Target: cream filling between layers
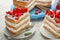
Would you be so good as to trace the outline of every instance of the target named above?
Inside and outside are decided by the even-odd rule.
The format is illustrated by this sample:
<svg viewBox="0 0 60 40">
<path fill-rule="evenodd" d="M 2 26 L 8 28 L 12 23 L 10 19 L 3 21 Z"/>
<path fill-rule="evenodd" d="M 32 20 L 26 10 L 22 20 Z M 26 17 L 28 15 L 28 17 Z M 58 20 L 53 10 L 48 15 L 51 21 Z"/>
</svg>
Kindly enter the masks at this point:
<svg viewBox="0 0 60 40">
<path fill-rule="evenodd" d="M 44 0 L 37 0 L 37 4 L 47 5 L 51 5 L 49 3 L 52 1 L 46 0 L 48 1 Z M 45 4 L 42 3 L 45 2 Z"/>
<path fill-rule="evenodd" d="M 56 25 L 60 26 L 60 22 L 59 24 L 55 22 L 54 18 L 49 17 L 51 16 L 46 15 L 46 19 L 47 17 L 49 21 L 50 19 L 51 23 L 53 20 L 53 23 L 58 24 Z"/>
<path fill-rule="evenodd" d="M 6 23 L 12 26 L 17 28 L 18 26 L 22 25 L 25 21 L 30 20 L 29 16 L 27 17 L 23 20 L 17 24 L 12 23 L 6 20 Z"/>
<path fill-rule="evenodd" d="M 30 0 L 26 1 L 28 0 L 18 0 L 16 1 L 25 2 L 30 2 Z"/>
<path fill-rule="evenodd" d="M 18 21 L 16 20 L 15 19 L 15 18 L 8 14 L 5 15 L 10 19 L 15 20 L 13 21 Z M 23 18 L 24 17 L 30 13 L 27 13 L 29 12 L 25 13 L 21 16 L 20 15 L 19 20 Z"/>
<path fill-rule="evenodd" d="M 60 28 L 59 28 L 56 26 L 46 18 L 46 20 L 45 20 L 50 26 L 56 30 L 60 30 Z M 51 19 L 50 18 L 50 20 L 51 20 Z"/>
<path fill-rule="evenodd" d="M 32 6 L 30 5 L 34 6 L 33 5 L 35 1 L 36 0 L 32 0 L 32 2 L 27 6 L 24 7 L 28 7 L 28 8 Z"/>
<path fill-rule="evenodd" d="M 59 34 L 55 31 L 47 24 L 43 25 L 48 28 L 50 31 L 59 36 L 60 36 L 60 34 Z"/>
<path fill-rule="evenodd" d="M 26 23 L 19 28 L 20 29 L 14 30 L 13 28 L 9 28 L 7 25 L 7 27 L 10 31 L 14 32 L 14 33 L 19 31 L 26 27 L 26 26 L 30 24 L 30 22 L 28 22 Z"/>
<path fill-rule="evenodd" d="M 35 0 L 37 1 L 41 2 L 39 1 L 44 2 L 51 2 L 53 0 Z"/>
</svg>

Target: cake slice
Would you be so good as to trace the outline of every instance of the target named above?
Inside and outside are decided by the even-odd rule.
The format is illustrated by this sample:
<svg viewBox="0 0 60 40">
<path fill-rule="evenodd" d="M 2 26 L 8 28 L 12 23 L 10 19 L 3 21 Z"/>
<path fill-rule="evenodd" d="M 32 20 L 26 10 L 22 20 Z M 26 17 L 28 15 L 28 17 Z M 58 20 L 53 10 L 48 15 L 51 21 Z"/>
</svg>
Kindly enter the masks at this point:
<svg viewBox="0 0 60 40">
<path fill-rule="evenodd" d="M 45 25 L 44 23 L 44 28 L 47 30 L 53 35 L 57 38 L 60 38 L 60 10 L 56 10 L 52 11 L 51 10 L 47 10 L 46 13 L 46 15 L 44 21 Z"/>
<path fill-rule="evenodd" d="M 35 0 L 13 0 L 13 4 L 17 7 L 25 7 L 29 9 L 30 7 L 30 9 L 35 6 Z M 32 6 L 32 4 L 33 4 L 33 5 Z"/>
<path fill-rule="evenodd" d="M 30 27 L 30 16 L 27 8 L 16 8 L 10 11 L 6 12 L 5 21 L 7 30 L 14 36 L 16 36 L 21 33 L 25 30 Z"/>
<path fill-rule="evenodd" d="M 52 0 L 36 0 L 38 8 L 39 7 L 40 8 L 42 6 L 50 7 Z"/>
</svg>

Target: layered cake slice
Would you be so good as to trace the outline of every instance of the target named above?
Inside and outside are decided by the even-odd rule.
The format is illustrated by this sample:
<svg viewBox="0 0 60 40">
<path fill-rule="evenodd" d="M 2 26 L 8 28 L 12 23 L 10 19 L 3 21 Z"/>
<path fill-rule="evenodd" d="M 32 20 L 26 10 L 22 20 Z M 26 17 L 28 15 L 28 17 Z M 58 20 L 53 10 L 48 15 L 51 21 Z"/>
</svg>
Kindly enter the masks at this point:
<svg viewBox="0 0 60 40">
<path fill-rule="evenodd" d="M 33 6 L 34 6 L 35 2 L 35 0 L 13 0 L 13 4 L 17 7 L 25 7 L 29 8 Z M 32 6 L 32 4 L 33 4 L 33 5 Z"/>
<path fill-rule="evenodd" d="M 50 7 L 52 0 L 36 0 L 38 8 L 39 7 L 43 6 Z"/>
<path fill-rule="evenodd" d="M 18 35 L 19 34 L 25 30 L 30 27 L 30 16 L 27 8 L 16 8 L 10 11 L 6 12 L 5 21 L 7 30 L 14 36 Z"/>
<path fill-rule="evenodd" d="M 53 35 L 55 36 L 53 37 L 60 38 L 60 10 L 56 10 L 52 11 L 51 10 L 47 10 L 46 13 L 46 15 L 44 21 L 44 27 L 47 31 L 48 29 L 48 33 L 49 32 Z"/>
</svg>

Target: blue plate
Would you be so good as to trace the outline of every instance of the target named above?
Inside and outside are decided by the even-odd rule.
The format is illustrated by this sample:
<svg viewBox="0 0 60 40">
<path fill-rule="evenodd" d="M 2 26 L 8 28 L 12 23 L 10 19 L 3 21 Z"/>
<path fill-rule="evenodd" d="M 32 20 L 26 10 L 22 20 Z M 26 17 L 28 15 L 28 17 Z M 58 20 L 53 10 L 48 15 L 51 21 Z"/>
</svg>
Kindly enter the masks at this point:
<svg viewBox="0 0 60 40">
<path fill-rule="evenodd" d="M 33 19 L 37 19 L 41 18 L 39 19 L 44 18 L 45 14 L 44 15 L 44 11 L 43 11 L 39 13 L 37 14 L 39 15 L 35 14 L 36 10 L 37 7 L 33 8 L 30 12 L 30 18 Z M 39 8 L 38 7 L 38 9 L 39 9 Z"/>
</svg>

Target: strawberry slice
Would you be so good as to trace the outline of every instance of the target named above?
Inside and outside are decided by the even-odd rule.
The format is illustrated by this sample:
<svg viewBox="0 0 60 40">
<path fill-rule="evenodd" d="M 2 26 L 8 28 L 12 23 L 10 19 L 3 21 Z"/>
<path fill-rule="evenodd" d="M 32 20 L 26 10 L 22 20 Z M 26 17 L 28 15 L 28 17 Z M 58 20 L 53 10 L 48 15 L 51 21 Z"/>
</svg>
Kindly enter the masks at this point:
<svg viewBox="0 0 60 40">
<path fill-rule="evenodd" d="M 56 10 L 54 10 L 50 15 L 52 19 L 55 15 L 56 13 Z"/>
<path fill-rule="evenodd" d="M 12 12 L 9 11 L 7 12 L 6 13 L 6 14 L 10 14 Z"/>
<path fill-rule="evenodd" d="M 60 18 L 60 11 L 59 10 L 57 11 L 55 16 Z"/>
<path fill-rule="evenodd" d="M 49 10 L 48 15 L 52 15 L 52 11 L 50 11 Z"/>
<path fill-rule="evenodd" d="M 15 13 L 22 13 L 21 10 L 21 8 L 16 8 L 12 11 Z"/>
<path fill-rule="evenodd" d="M 16 8 L 14 9 L 12 10 L 14 11 L 10 11 L 6 12 L 8 14 L 12 16 L 13 17 L 18 17 L 22 15 L 29 10 L 26 8 Z M 14 18 L 17 19 L 19 18 Z"/>
<path fill-rule="evenodd" d="M 18 13 L 22 13 L 21 10 L 21 8 L 16 8 L 16 12 Z"/>
<path fill-rule="evenodd" d="M 16 17 L 15 16 L 15 20 L 18 20 L 20 18 Z"/>
<path fill-rule="evenodd" d="M 59 17 L 57 16 L 60 14 L 56 13 L 55 17 Z"/>
<path fill-rule="evenodd" d="M 29 10 L 26 8 L 22 8 L 21 11 L 23 13 L 27 12 Z"/>
<path fill-rule="evenodd" d="M 18 13 L 14 15 L 17 17 L 22 16 L 20 15 L 22 14 Z"/>
<path fill-rule="evenodd" d="M 39 11 L 36 11 L 35 14 L 38 15 Z"/>
<path fill-rule="evenodd" d="M 49 14 L 47 13 L 51 10 L 47 10 L 46 9 L 45 14 Z"/>
<path fill-rule="evenodd" d="M 56 17 L 55 19 L 56 23 L 60 23 L 60 18 Z"/>
<path fill-rule="evenodd" d="M 60 10 L 60 3 L 58 3 L 56 7 L 56 9 Z"/>
<path fill-rule="evenodd" d="M 45 14 L 51 15 L 52 13 L 52 11 L 48 10 L 46 10 Z"/>
<path fill-rule="evenodd" d="M 52 15 L 50 15 L 52 19 L 55 15 L 53 12 Z"/>
<path fill-rule="evenodd" d="M 56 14 L 56 11 L 58 10 L 54 10 L 53 13 Z"/>
</svg>

